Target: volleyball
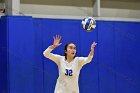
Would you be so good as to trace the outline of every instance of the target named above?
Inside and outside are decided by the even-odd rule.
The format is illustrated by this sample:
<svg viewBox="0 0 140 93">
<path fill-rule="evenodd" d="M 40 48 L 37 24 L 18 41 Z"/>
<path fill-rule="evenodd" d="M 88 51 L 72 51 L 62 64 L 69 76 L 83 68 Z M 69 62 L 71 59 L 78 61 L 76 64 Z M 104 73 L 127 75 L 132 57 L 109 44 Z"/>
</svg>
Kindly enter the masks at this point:
<svg viewBox="0 0 140 93">
<path fill-rule="evenodd" d="M 90 32 L 94 30 L 96 26 L 96 22 L 93 17 L 87 17 L 89 18 L 84 18 L 82 21 L 82 27 L 85 31 Z"/>
</svg>

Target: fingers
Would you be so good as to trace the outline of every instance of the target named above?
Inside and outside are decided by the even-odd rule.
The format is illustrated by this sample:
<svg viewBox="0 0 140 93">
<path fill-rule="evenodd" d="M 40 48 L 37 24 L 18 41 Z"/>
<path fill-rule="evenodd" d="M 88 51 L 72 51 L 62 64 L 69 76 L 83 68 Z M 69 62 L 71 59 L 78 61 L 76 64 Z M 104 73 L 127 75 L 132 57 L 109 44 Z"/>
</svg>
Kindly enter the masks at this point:
<svg viewBox="0 0 140 93">
<path fill-rule="evenodd" d="M 56 35 L 56 39 L 61 39 L 61 36 L 60 35 Z"/>
<path fill-rule="evenodd" d="M 94 42 L 93 42 L 91 46 L 91 49 L 95 49 L 93 48 L 98 44 Z"/>
<path fill-rule="evenodd" d="M 55 35 L 57 36 L 53 36 L 54 41 L 53 44 L 53 45 L 58 46 L 62 44 L 61 42 L 60 44 L 61 36 L 59 35 Z"/>
<path fill-rule="evenodd" d="M 61 40 L 62 37 L 59 35 L 57 35 L 52 37 L 54 38 L 52 39 L 57 40 Z"/>
<path fill-rule="evenodd" d="M 93 42 L 92 45 L 97 45 L 97 43 L 95 42 Z"/>
<path fill-rule="evenodd" d="M 61 40 L 62 36 L 59 35 L 59 40 Z"/>
<path fill-rule="evenodd" d="M 98 44 L 94 42 L 93 41 L 92 46 L 96 46 Z"/>
</svg>

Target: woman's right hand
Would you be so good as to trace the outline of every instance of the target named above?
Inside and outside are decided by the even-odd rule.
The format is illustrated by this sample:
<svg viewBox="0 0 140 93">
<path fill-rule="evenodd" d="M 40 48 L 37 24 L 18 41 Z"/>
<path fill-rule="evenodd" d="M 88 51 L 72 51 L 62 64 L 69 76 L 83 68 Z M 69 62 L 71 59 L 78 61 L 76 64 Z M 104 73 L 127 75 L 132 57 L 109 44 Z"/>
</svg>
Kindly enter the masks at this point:
<svg viewBox="0 0 140 93">
<path fill-rule="evenodd" d="M 61 45 L 63 43 L 60 43 L 61 37 L 60 35 L 55 35 L 57 36 L 53 36 L 54 42 L 52 43 L 54 44 L 49 47 L 52 49 L 53 49 Z"/>
</svg>

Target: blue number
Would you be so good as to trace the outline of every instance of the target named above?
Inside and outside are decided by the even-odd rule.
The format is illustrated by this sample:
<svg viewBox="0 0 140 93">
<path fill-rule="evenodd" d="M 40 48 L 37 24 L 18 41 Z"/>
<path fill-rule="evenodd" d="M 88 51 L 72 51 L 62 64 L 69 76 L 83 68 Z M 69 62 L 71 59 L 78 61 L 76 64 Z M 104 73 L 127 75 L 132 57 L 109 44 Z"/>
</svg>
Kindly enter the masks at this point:
<svg viewBox="0 0 140 93">
<path fill-rule="evenodd" d="M 69 70 L 69 76 L 72 76 L 72 70 Z"/>
<path fill-rule="evenodd" d="M 66 69 L 66 71 L 65 75 L 68 76 L 72 76 L 73 71 L 70 69 Z"/>
<path fill-rule="evenodd" d="M 65 75 L 68 76 L 69 74 L 68 75 L 69 72 L 67 68 L 66 71 Z"/>
</svg>

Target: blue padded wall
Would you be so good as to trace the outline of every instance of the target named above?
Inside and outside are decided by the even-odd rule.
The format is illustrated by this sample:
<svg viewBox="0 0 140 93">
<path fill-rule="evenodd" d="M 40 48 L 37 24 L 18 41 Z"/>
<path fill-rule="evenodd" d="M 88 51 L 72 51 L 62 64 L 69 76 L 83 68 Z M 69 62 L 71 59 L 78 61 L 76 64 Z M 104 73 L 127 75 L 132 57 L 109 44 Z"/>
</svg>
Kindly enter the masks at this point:
<svg viewBox="0 0 140 93">
<path fill-rule="evenodd" d="M 115 74 L 114 61 L 115 55 L 114 50 L 115 50 L 114 46 L 115 42 L 114 43 L 115 38 L 114 35 L 115 37 L 114 26 L 114 22 L 99 21 L 98 28 L 98 54 L 99 70 L 99 80 L 100 92 L 98 93 L 115 93 Z"/>
<path fill-rule="evenodd" d="M 6 93 L 8 89 L 7 86 L 7 37 L 6 39 L 7 34 L 6 29 L 7 31 L 7 24 L 6 26 L 7 22 L 4 18 L 0 18 L 0 93 Z"/>
<path fill-rule="evenodd" d="M 116 92 L 119 93 L 140 93 L 140 67 L 139 69 L 140 63 L 140 44 L 140 23 L 136 22 L 116 22 L 115 24 L 114 22 L 115 40 L 115 60 L 116 77 Z"/>
<path fill-rule="evenodd" d="M 99 27 L 98 34 L 98 53 L 99 71 L 99 75 L 100 93 L 140 93 L 139 84 L 140 86 L 140 80 L 138 79 L 140 76 L 138 73 L 140 73 L 140 69 L 139 66 L 140 66 L 139 62 L 140 60 L 139 56 L 140 49 L 138 48 L 140 45 L 140 37 L 139 39 L 140 31 L 140 23 L 138 22 L 123 22 L 103 21 L 99 21 L 100 23 L 98 27 Z"/>
<path fill-rule="evenodd" d="M 94 40 L 98 43 L 96 48 L 94 57 L 91 63 L 84 66 L 81 71 L 79 81 L 80 93 L 136 93 L 140 93 L 140 67 L 139 69 L 140 63 L 140 59 L 139 55 L 140 51 L 139 47 L 140 47 L 140 22 L 128 22 L 106 21 L 97 21 L 97 25 L 96 29 L 92 32 L 86 32 L 82 29 L 81 24 L 81 20 L 52 19 L 43 18 L 39 18 L 12 16 L 4 17 L 0 21 L 0 53 L 1 51 L 0 58 L 0 76 L 1 74 L 0 81 L 3 83 L 0 83 L 0 92 L 9 93 L 53 93 L 58 75 L 58 69 L 56 64 L 50 60 L 45 58 L 42 53 L 47 47 L 53 43 L 53 36 L 57 34 L 62 35 L 62 45 L 55 49 L 53 53 L 64 55 L 64 45 L 67 43 L 72 42 L 77 45 L 77 56 L 87 56 L 90 50 L 90 46 Z"/>
<path fill-rule="evenodd" d="M 35 37 L 33 27 L 32 17 L 8 17 L 8 22 L 9 20 L 8 26 L 9 24 L 9 28 L 8 35 L 9 33 L 8 39 L 9 37 L 9 43 L 8 47 L 9 47 L 8 53 L 9 57 L 9 64 L 8 62 L 9 68 L 9 76 L 10 80 L 9 81 L 10 93 L 35 93 L 34 90 L 34 74 L 35 52 Z"/>
<path fill-rule="evenodd" d="M 34 34 L 32 21 L 32 17 L 24 17 L 8 16 L 10 17 L 4 16 L 6 17 L 3 17 L 7 23 L 6 34 L 7 34 L 5 38 L 7 39 L 7 67 L 8 65 L 7 72 L 8 77 L 7 81 L 8 89 L 8 93 L 35 93 L 34 90 L 34 61 L 35 63 L 34 56 L 34 48 L 35 44 L 34 40 Z"/>
<path fill-rule="evenodd" d="M 34 39 L 35 43 L 35 47 L 34 45 L 35 53 L 34 51 L 35 55 L 34 60 L 35 60 L 34 65 L 34 93 L 44 93 L 44 65 L 43 61 L 44 62 L 43 60 L 44 58 L 42 54 L 44 53 L 42 53 L 43 51 L 43 37 L 42 24 L 40 19 L 35 19 L 37 20 L 33 20 L 33 29 L 35 37 L 35 41 Z"/>
</svg>

